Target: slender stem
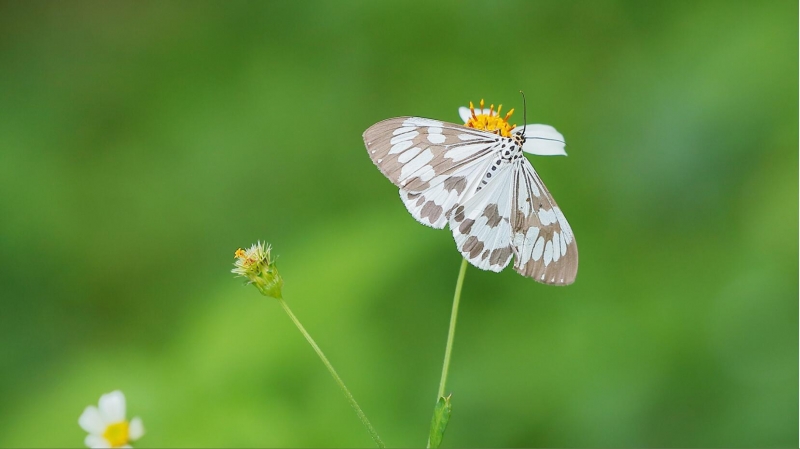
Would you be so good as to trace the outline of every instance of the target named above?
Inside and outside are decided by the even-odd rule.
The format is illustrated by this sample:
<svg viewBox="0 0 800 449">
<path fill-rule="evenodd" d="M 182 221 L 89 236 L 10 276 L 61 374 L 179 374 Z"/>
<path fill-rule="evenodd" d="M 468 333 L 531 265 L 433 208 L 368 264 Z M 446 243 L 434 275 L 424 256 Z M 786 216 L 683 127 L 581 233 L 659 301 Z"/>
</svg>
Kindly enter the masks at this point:
<svg viewBox="0 0 800 449">
<path fill-rule="evenodd" d="M 463 258 L 458 277 L 453 302 L 451 314 L 447 341 L 442 372 L 437 399 L 444 396 L 450 361 L 456 324 L 459 305 L 463 283 L 467 267 L 467 260 Z"/>
<path fill-rule="evenodd" d="M 278 298 L 279 302 L 294 323 L 315 351 L 345 395 L 350 404 L 370 434 L 376 445 L 380 448 L 385 448 L 384 444 L 362 410 L 333 367 L 319 347 L 292 312 L 287 304 L 282 298 Z"/>
</svg>

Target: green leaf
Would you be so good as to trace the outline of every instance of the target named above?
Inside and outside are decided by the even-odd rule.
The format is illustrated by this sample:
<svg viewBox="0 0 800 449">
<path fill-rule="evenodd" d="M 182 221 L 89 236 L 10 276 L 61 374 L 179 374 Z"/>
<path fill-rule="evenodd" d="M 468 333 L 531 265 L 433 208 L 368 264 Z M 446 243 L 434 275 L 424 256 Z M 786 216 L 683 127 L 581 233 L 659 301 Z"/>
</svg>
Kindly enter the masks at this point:
<svg viewBox="0 0 800 449">
<path fill-rule="evenodd" d="M 435 407 L 430 429 L 430 433 L 427 448 L 438 448 L 441 443 L 442 439 L 451 415 L 452 405 L 449 396 L 439 398 Z"/>
</svg>

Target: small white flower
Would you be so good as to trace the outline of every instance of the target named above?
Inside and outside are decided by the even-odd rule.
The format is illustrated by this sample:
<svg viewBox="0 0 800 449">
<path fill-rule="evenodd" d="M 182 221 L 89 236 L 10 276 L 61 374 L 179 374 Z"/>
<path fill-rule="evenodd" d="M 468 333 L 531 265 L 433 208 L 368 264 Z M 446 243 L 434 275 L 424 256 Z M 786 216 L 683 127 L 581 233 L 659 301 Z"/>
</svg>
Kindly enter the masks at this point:
<svg viewBox="0 0 800 449">
<path fill-rule="evenodd" d="M 506 137 L 523 130 L 523 126 L 513 127 L 507 122 L 514 112 L 513 108 L 504 118 L 499 116 L 502 105 L 495 111 L 493 105 L 489 108 L 484 108 L 484 103 L 481 99 L 480 108 L 474 108 L 471 102 L 469 107 L 459 107 L 459 114 L 466 126 L 478 129 L 497 132 Z M 524 152 L 541 156 L 561 155 L 566 156 L 564 136 L 551 126 L 540 124 L 528 124 L 524 127 L 526 140 L 522 148 Z"/>
<path fill-rule="evenodd" d="M 126 420 L 126 402 L 124 394 L 120 390 L 102 395 L 99 401 L 98 407 L 88 405 L 78 420 L 80 427 L 89 433 L 84 442 L 90 448 L 116 448 L 121 447 L 130 448 L 129 443 L 138 440 L 145 432 L 140 418 L 135 417 L 129 421 Z"/>
</svg>

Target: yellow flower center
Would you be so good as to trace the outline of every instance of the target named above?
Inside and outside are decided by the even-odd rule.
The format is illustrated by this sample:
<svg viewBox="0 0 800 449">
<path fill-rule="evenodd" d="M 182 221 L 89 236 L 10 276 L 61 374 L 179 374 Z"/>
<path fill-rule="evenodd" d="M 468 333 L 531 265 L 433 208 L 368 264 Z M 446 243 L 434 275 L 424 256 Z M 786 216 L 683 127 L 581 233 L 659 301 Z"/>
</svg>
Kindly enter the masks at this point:
<svg viewBox="0 0 800 449">
<path fill-rule="evenodd" d="M 127 421 L 123 421 L 108 425 L 102 437 L 107 440 L 110 446 L 114 448 L 121 447 L 129 443 L 129 425 Z"/>
<path fill-rule="evenodd" d="M 500 113 L 503 105 L 499 105 L 497 111 L 494 111 L 494 104 L 491 105 L 488 114 L 482 113 L 484 108 L 484 101 L 482 98 L 480 102 L 480 114 L 476 114 L 472 101 L 470 105 L 471 116 L 465 124 L 465 126 L 476 129 L 492 132 L 507 137 L 511 137 L 511 131 L 517 126 L 508 124 L 508 120 L 512 115 L 515 109 L 511 109 L 505 116 L 501 118 Z"/>
</svg>

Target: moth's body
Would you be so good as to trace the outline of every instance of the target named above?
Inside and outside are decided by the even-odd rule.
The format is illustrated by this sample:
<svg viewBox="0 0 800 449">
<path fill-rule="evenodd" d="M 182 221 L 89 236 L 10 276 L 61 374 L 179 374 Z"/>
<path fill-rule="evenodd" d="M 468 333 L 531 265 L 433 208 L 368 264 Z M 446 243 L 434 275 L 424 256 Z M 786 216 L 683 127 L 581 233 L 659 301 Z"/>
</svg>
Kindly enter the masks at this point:
<svg viewBox="0 0 800 449">
<path fill-rule="evenodd" d="M 525 140 L 524 136 L 520 133 L 516 133 L 511 137 L 502 137 L 499 143 L 494 145 L 494 162 L 483 176 L 481 184 L 476 190 L 479 190 L 490 181 L 492 176 L 495 171 L 505 164 L 512 164 L 521 159 L 525 159 L 522 150 L 522 146 Z"/>
<path fill-rule="evenodd" d="M 577 269 L 577 247 L 568 223 L 522 151 L 527 137 L 521 129 L 504 134 L 418 117 L 400 117 L 382 121 L 366 130 L 363 137 L 370 156 L 382 173 L 400 189 L 400 196 L 409 212 L 421 223 L 439 229 L 449 225 L 460 252 L 470 263 L 484 270 L 501 271 L 515 255 L 515 270 L 540 282 L 559 285 L 573 283 Z"/>
</svg>

